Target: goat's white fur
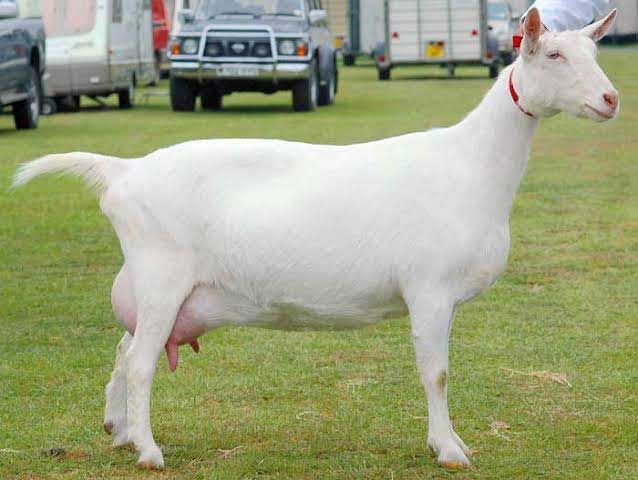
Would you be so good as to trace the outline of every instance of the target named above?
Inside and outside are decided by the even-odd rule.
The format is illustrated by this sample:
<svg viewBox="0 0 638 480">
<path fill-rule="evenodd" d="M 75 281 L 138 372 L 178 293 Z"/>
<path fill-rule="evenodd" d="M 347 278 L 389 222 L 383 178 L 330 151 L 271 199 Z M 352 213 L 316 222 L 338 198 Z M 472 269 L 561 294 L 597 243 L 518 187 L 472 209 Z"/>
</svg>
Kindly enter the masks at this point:
<svg viewBox="0 0 638 480">
<path fill-rule="evenodd" d="M 452 429 L 447 408 L 448 342 L 455 306 L 488 288 L 505 269 L 509 246 L 509 212 L 526 167 L 537 120 L 521 113 L 508 94 L 509 69 L 505 70 L 477 109 L 453 127 L 350 146 L 312 145 L 272 140 L 211 140 L 185 143 L 130 161 L 84 153 L 51 155 L 22 166 L 15 178 L 16 186 L 48 172 L 66 172 L 81 176 L 100 191 L 101 207 L 114 226 L 126 260 L 112 291 L 118 317 L 126 316 L 115 303 L 135 303 L 137 326 L 134 337 L 127 332 L 120 343 L 115 368 L 107 389 L 105 422 L 119 446 L 131 440 L 140 452 L 140 464 L 163 467 L 163 457 L 152 437 L 149 412 L 150 390 L 157 361 L 177 319 L 186 310 L 202 331 L 224 325 L 251 325 L 285 329 L 347 328 L 361 326 L 410 313 L 419 371 L 429 400 L 429 444 L 444 466 L 468 465 L 468 449 Z M 535 44 L 514 65 L 514 82 L 526 109 L 542 118 L 562 110 L 599 120 L 601 116 L 583 107 L 588 102 L 603 110 L 602 94 L 615 91 L 594 61 L 592 41 L 575 31 L 526 39 Z M 554 64 L 544 56 L 549 49 L 559 48 L 572 60 L 570 66 Z M 550 84 L 554 96 L 541 89 Z"/>
</svg>

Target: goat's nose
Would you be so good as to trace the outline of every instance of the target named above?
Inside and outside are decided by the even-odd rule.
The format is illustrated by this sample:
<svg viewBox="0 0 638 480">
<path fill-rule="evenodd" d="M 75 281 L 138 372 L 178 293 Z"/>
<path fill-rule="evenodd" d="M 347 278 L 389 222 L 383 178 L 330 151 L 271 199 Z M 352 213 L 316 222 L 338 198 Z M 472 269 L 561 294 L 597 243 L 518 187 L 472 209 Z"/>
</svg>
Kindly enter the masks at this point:
<svg viewBox="0 0 638 480">
<path fill-rule="evenodd" d="M 618 104 L 618 94 L 614 92 L 607 92 L 603 94 L 603 98 L 605 103 L 610 109 L 615 110 Z"/>
</svg>

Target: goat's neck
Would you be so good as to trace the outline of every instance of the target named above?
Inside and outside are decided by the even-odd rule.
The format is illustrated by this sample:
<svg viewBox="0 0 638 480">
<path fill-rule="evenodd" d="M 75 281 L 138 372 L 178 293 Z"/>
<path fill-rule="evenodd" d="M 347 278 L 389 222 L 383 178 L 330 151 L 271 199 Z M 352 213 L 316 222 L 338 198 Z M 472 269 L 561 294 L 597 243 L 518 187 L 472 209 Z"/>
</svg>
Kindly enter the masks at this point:
<svg viewBox="0 0 638 480">
<path fill-rule="evenodd" d="M 459 133 L 464 137 L 463 142 L 472 154 L 468 159 L 468 167 L 476 172 L 476 177 L 481 183 L 480 206 L 496 214 L 508 216 L 517 190 L 524 174 L 529 158 L 533 136 L 539 120 L 523 113 L 511 97 L 509 89 L 509 74 L 514 67 L 513 82 L 520 97 L 523 102 L 526 95 L 522 79 L 517 74 L 516 63 L 502 73 L 477 108 L 468 115 L 457 127 Z"/>
</svg>

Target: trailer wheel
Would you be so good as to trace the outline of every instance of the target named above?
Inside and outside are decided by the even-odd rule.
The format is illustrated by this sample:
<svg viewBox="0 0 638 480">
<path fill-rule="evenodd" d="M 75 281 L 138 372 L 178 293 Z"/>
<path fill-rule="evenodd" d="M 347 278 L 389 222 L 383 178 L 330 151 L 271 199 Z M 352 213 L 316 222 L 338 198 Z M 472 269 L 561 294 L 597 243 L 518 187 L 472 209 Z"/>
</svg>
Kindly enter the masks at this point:
<svg viewBox="0 0 638 480">
<path fill-rule="evenodd" d="M 490 79 L 494 79 L 498 77 L 499 69 L 498 62 L 493 62 L 489 67 L 489 77 Z"/>
<path fill-rule="evenodd" d="M 293 87 L 292 91 L 293 103 L 293 109 L 296 111 L 311 111 L 316 109 L 318 97 L 318 81 L 317 74 L 316 63 L 314 60 L 311 65 L 309 78 L 298 81 Z"/>
<path fill-rule="evenodd" d="M 356 58 L 354 54 L 350 53 L 344 53 L 343 56 L 343 64 L 346 66 L 351 66 L 355 65 L 356 61 Z"/>
<path fill-rule="evenodd" d="M 203 110 L 214 111 L 218 111 L 222 109 L 223 95 L 216 88 L 213 87 L 202 90 L 200 98 L 201 105 Z"/>
<path fill-rule="evenodd" d="M 27 92 L 28 98 L 16 103 L 12 106 L 15 126 L 17 130 L 26 129 L 33 129 L 37 127 L 40 114 L 41 104 L 41 92 L 39 75 L 35 67 L 31 66 L 30 78 Z"/>
<path fill-rule="evenodd" d="M 134 106 L 135 92 L 135 87 L 134 80 L 132 79 L 126 90 L 119 91 L 118 95 L 119 109 L 129 109 Z"/>
<path fill-rule="evenodd" d="M 188 80 L 170 75 L 170 94 L 171 104 L 173 111 L 194 111 L 195 107 L 196 91 Z"/>
<path fill-rule="evenodd" d="M 389 68 L 378 68 L 378 79 L 381 81 L 386 81 L 391 79 L 391 69 Z"/>
</svg>

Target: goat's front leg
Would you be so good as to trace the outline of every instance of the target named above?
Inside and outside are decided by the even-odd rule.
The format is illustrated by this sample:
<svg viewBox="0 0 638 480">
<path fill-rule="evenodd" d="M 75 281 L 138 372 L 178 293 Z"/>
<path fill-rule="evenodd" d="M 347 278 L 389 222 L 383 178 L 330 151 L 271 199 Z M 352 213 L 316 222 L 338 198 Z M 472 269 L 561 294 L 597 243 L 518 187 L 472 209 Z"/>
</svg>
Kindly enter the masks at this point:
<svg viewBox="0 0 638 480">
<path fill-rule="evenodd" d="M 448 369 L 448 354 L 449 338 L 454 310 L 454 302 L 442 301 L 440 297 L 434 300 L 430 298 L 418 298 L 412 301 L 409 306 L 418 367 L 428 400 L 428 445 L 438 456 L 438 463 L 447 468 L 458 468 L 466 466 L 470 463 L 467 457 L 470 453 L 468 448 L 455 432 L 450 421 L 447 400 L 447 388 L 449 376 Z"/>
<path fill-rule="evenodd" d="M 127 416 L 127 379 L 126 356 L 133 338 L 127 331 L 120 341 L 117 347 L 115 365 L 109 382 L 106 387 L 106 398 L 104 420 L 104 428 L 107 433 L 113 435 L 113 445 L 117 447 L 126 445 L 128 441 Z"/>
</svg>

